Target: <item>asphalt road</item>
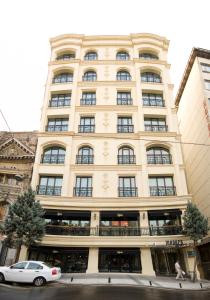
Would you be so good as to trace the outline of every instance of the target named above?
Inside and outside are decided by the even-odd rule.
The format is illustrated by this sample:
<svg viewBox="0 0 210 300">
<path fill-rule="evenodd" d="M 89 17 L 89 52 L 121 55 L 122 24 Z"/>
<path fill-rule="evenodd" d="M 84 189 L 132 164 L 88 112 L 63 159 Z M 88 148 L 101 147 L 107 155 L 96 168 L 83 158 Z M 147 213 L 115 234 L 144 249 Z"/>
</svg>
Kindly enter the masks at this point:
<svg viewBox="0 0 210 300">
<path fill-rule="evenodd" d="M 200 291 L 168 290 L 152 288 L 123 286 L 75 286 L 45 285 L 47 286 L 38 288 L 29 286 L 27 287 L 14 287 L 10 288 L 8 287 L 0 286 L 0 299 L 3 300 L 72 300 L 117 300 L 135 300 L 139 299 L 146 300 L 178 300 L 176 299 L 183 300 L 210 300 L 210 291 Z"/>
</svg>

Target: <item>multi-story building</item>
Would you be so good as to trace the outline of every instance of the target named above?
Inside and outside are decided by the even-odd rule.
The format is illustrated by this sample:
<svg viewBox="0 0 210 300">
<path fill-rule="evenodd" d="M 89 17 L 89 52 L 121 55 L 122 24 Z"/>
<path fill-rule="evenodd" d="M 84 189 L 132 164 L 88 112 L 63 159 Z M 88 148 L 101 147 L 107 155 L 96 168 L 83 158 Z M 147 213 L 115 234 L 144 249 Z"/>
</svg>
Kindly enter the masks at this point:
<svg viewBox="0 0 210 300">
<path fill-rule="evenodd" d="M 7 214 L 9 205 L 15 202 L 19 194 L 25 191 L 29 188 L 31 179 L 33 164 L 35 157 L 35 152 L 37 140 L 37 132 L 8 132 L 2 131 L 0 134 L 0 223 L 3 222 Z M 2 242 L 4 237 L 0 235 L 0 265 L 5 264 L 10 264 L 14 262 L 15 256 L 15 249 L 11 249 L 4 246 Z"/>
<path fill-rule="evenodd" d="M 174 262 L 178 257 L 187 270 L 192 269 L 192 260 L 188 238 L 182 234 L 182 221 L 187 202 L 192 198 L 188 195 L 177 123 L 176 110 L 173 106 L 173 86 L 170 81 L 169 72 L 170 66 L 167 61 L 168 39 L 152 34 L 133 34 L 126 36 L 103 36 L 63 35 L 50 39 L 52 52 L 42 112 L 41 123 L 31 187 L 37 190 L 37 198 L 45 209 L 46 234 L 41 243 L 21 252 L 21 259 L 26 255 L 31 259 L 45 260 L 61 266 L 63 272 L 135 272 L 147 275 L 174 274 Z"/>
<path fill-rule="evenodd" d="M 205 216 L 210 218 L 210 51 L 208 50 L 197 48 L 193 48 L 182 79 L 176 98 L 176 105 L 178 108 L 178 116 L 180 131 L 182 135 L 184 157 L 189 191 L 192 195 L 194 201 Z M 203 277 L 210 279 L 210 233 L 202 242 L 198 248 L 200 253 L 200 263 L 203 268 Z"/>
</svg>

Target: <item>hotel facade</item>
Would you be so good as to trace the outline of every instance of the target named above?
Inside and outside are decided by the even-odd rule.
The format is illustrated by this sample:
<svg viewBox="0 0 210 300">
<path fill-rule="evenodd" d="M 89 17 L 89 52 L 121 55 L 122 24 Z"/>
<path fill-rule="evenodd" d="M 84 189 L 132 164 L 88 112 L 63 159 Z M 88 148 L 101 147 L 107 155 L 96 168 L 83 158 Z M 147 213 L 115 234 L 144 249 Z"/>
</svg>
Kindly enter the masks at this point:
<svg viewBox="0 0 210 300">
<path fill-rule="evenodd" d="M 37 198 L 45 210 L 46 234 L 41 243 L 29 249 L 22 249 L 20 258 L 26 258 L 48 261 L 61 267 L 63 273 L 84 272 L 90 273 L 111 272 L 140 273 L 144 275 L 173 275 L 175 259 L 179 259 L 184 269 L 192 271 L 193 255 L 189 239 L 182 234 L 183 216 L 187 203 L 191 198 L 187 190 L 185 173 L 178 129 L 176 110 L 173 104 L 173 88 L 169 74 L 170 66 L 167 61 L 167 53 L 169 42 L 166 38 L 151 34 L 131 34 L 127 36 L 90 36 L 66 34 L 51 39 L 51 56 L 42 111 L 40 128 L 32 180 L 32 187 L 37 193 Z"/>
</svg>

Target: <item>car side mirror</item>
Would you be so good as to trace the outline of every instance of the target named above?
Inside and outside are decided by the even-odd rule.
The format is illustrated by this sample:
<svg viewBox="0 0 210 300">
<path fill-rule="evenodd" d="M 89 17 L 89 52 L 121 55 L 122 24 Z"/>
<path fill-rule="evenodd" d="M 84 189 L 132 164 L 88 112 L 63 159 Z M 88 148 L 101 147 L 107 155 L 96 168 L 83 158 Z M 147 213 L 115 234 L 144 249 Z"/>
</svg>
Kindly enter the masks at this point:
<svg viewBox="0 0 210 300">
<path fill-rule="evenodd" d="M 10 266 L 10 269 L 13 269 L 14 266 L 12 266 L 14 265 Z"/>
</svg>

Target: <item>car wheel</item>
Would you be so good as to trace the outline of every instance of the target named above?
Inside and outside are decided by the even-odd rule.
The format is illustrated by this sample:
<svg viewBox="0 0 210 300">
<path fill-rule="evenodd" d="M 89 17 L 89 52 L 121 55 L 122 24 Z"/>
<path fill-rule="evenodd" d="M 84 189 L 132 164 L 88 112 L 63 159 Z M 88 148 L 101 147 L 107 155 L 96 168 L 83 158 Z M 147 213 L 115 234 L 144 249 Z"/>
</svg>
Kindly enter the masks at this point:
<svg viewBox="0 0 210 300">
<path fill-rule="evenodd" d="M 0 282 L 4 282 L 5 280 L 4 276 L 1 272 L 0 274 Z"/>
<path fill-rule="evenodd" d="M 45 284 L 46 283 L 46 279 L 43 277 L 39 277 L 35 278 L 33 283 L 34 283 L 35 286 L 39 287 Z"/>
</svg>

